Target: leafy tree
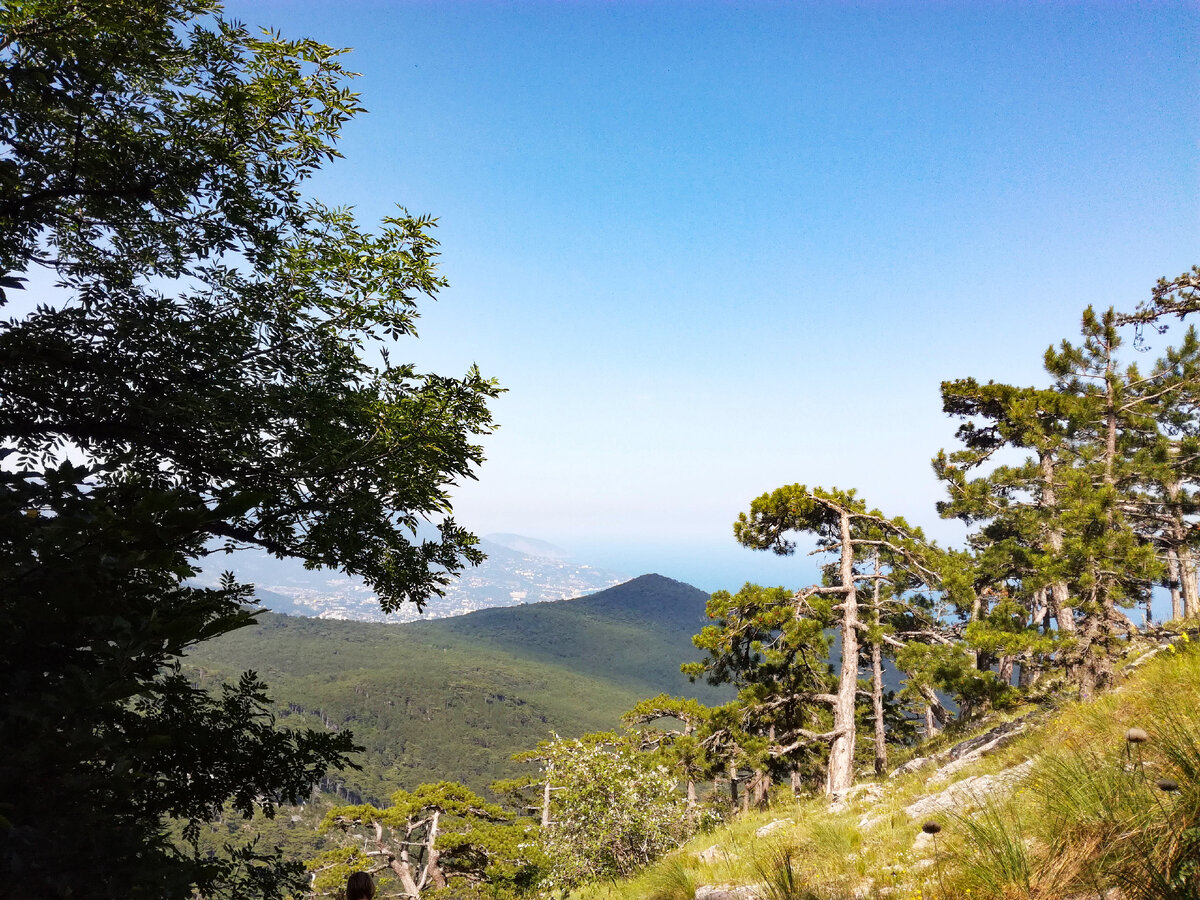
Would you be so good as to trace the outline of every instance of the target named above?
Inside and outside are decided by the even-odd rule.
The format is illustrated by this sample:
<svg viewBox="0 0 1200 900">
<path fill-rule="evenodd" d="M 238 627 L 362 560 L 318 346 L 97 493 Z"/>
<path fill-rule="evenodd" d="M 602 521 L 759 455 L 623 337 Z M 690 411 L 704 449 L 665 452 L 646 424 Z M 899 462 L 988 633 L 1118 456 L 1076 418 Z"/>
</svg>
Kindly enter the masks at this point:
<svg viewBox="0 0 1200 900">
<path fill-rule="evenodd" d="M 697 803 L 696 783 L 705 773 L 708 762 L 698 733 L 711 718 L 711 710 L 694 699 L 671 697 L 665 693 L 643 700 L 622 716 L 622 723 L 626 728 L 635 729 L 641 750 L 660 752 L 685 783 L 689 818 L 694 822 Z M 667 727 L 666 722 L 672 720 L 679 724 L 675 729 Z"/>
<path fill-rule="evenodd" d="M 546 882 L 550 888 L 569 889 L 584 882 L 628 874 L 682 843 L 689 834 L 688 815 L 685 801 L 679 796 L 674 776 L 646 754 L 639 753 L 630 740 L 611 734 L 596 734 L 573 740 L 557 738 L 538 748 L 544 770 L 558 789 L 552 794 L 550 823 L 541 829 L 539 842 L 549 866 Z"/>
<path fill-rule="evenodd" d="M 1167 326 L 1160 323 L 1162 319 L 1173 316 L 1181 319 L 1190 314 L 1200 310 L 1200 266 L 1193 266 L 1190 271 L 1185 272 L 1173 279 L 1161 278 L 1152 290 L 1149 301 L 1140 303 L 1134 313 L 1117 315 L 1116 320 L 1117 325 L 1134 324 L 1138 326 L 1140 340 L 1142 327 L 1149 324 L 1160 333 L 1165 333 Z"/>
<path fill-rule="evenodd" d="M 1083 314 L 1082 342 L 1075 346 L 1063 340 L 1058 351 L 1051 347 L 1046 354 L 1046 370 L 1055 377 L 1055 389 L 1071 400 L 1071 447 L 1073 465 L 1067 470 L 1061 514 L 1067 538 L 1059 558 L 1080 599 L 1081 620 L 1077 638 L 1082 662 L 1079 673 L 1082 696 L 1087 697 L 1110 682 L 1112 675 L 1113 635 L 1131 624 L 1117 609 L 1130 606 L 1141 597 L 1158 574 L 1153 550 L 1134 530 L 1120 500 L 1142 476 L 1131 463 L 1136 431 L 1154 427 L 1145 418 L 1143 399 L 1129 389 L 1137 377 L 1136 369 L 1121 371 L 1116 353 L 1122 342 L 1112 309 L 1098 316 L 1090 306 Z"/>
<path fill-rule="evenodd" d="M 529 885 L 539 872 L 539 856 L 533 848 L 535 827 L 529 820 L 516 821 L 496 805 L 488 803 L 460 784 L 446 782 L 421 786 L 412 792 L 397 791 L 386 808 L 364 805 L 336 807 L 327 813 L 321 830 L 342 829 L 350 846 L 328 852 L 309 863 L 315 892 L 323 893 L 342 885 L 351 871 L 390 872 L 406 897 L 417 898 L 425 891 L 485 882 L 497 888 Z"/>
<path fill-rule="evenodd" d="M 248 591 L 228 578 L 215 589 L 191 581 L 205 557 L 245 545 L 362 575 L 387 609 L 437 593 L 464 564 L 480 560 L 473 538 L 450 519 L 449 488 L 483 460 L 475 438 L 491 429 L 486 403 L 499 390 L 473 370 L 457 380 L 389 362 L 394 340 L 413 333 L 418 299 L 440 289 L 431 220 L 399 214 L 373 234 L 359 229 L 350 212 L 305 200 L 300 188 L 315 169 L 335 156 L 338 129 L 361 109 L 336 51 L 312 41 L 253 35 L 202 0 L 157 0 L 140 4 L 33 0 L 0 8 L 0 287 L 34 293 L 33 311 L 0 323 L 0 680 L 0 880 L 36 896 L 165 897 L 192 893 L 278 896 L 303 880 L 269 848 L 235 846 L 213 859 L 172 844 L 163 820 L 182 817 L 190 834 L 230 798 L 243 814 L 300 796 L 352 747 L 348 737 L 275 729 L 260 684 L 251 674 L 215 697 L 196 690 L 179 676 L 175 661 L 191 644 L 248 624 Z M 437 540 L 415 539 L 418 520 L 441 519 Z"/>
<path fill-rule="evenodd" d="M 1120 609 L 1148 600 L 1151 583 L 1167 578 L 1178 614 L 1187 611 L 1196 592 L 1193 525 L 1196 509 L 1195 395 L 1200 347 L 1192 330 L 1143 376 L 1136 365 L 1121 366 L 1119 318 L 1112 310 L 1099 314 L 1090 308 L 1083 314 L 1081 342 L 1048 349 L 1045 366 L 1055 381 L 1050 389 L 1021 388 L 963 380 L 942 385 L 946 411 L 967 419 L 958 433 L 965 449 L 936 458 L 934 466 L 949 488 L 950 500 L 938 506 L 943 514 L 983 525 L 970 539 L 976 555 L 967 567 L 973 601 L 966 636 L 977 652 L 980 668 L 999 656 L 1001 671 L 1016 655 L 1036 667 L 1053 652 L 1086 697 L 1110 680 L 1115 635 L 1133 626 Z M 966 476 L 1005 448 L 1034 452 L 1020 465 L 997 465 L 974 479 Z M 1162 297 L 1184 301 L 1190 289 L 1186 277 L 1171 285 L 1160 284 Z M 1057 634 L 1050 631 L 1049 618 L 1056 620 Z"/>
</svg>

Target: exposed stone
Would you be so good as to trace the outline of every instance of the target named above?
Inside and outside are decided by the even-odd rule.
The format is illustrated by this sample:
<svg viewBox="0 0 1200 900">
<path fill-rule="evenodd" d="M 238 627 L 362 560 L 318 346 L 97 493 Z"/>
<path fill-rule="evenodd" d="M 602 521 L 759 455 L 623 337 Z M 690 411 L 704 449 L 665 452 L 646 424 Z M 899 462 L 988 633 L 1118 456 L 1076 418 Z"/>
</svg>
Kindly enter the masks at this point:
<svg viewBox="0 0 1200 900">
<path fill-rule="evenodd" d="M 718 845 L 713 845 L 703 851 L 698 852 L 696 855 L 701 862 L 708 863 L 715 863 L 728 859 L 728 852 Z"/>
<path fill-rule="evenodd" d="M 1027 776 L 1034 763 L 1030 760 L 992 775 L 971 776 L 955 783 L 938 793 L 923 797 L 905 808 L 905 813 L 912 819 L 926 819 L 941 812 L 971 805 L 988 794 L 1006 791 Z"/>
<path fill-rule="evenodd" d="M 879 800 L 883 796 L 884 790 L 884 786 L 875 782 L 868 782 L 857 785 L 849 790 L 848 794 L 848 799 L 859 802 L 868 803 L 873 803 Z"/>
<path fill-rule="evenodd" d="M 883 794 L 884 790 L 882 785 L 872 782 L 866 782 L 831 795 L 829 810 L 833 813 L 845 812 L 853 802 L 860 801 L 870 803 L 877 801 Z"/>
<path fill-rule="evenodd" d="M 715 884 L 698 886 L 694 895 L 695 900 L 761 900 L 762 895 L 757 887 L 749 885 Z"/>
<path fill-rule="evenodd" d="M 851 894 L 852 900 L 866 900 L 878 895 L 874 888 L 874 879 L 868 878 L 855 887 Z"/>
<path fill-rule="evenodd" d="M 794 825 L 793 819 L 777 819 L 757 829 L 754 835 L 758 838 L 763 838 L 780 829 L 788 825 Z"/>
<path fill-rule="evenodd" d="M 1127 664 L 1125 668 L 1125 672 L 1135 670 L 1164 650 L 1166 645 L 1160 645 L 1151 649 Z"/>
<path fill-rule="evenodd" d="M 858 821 L 858 828 L 862 831 L 870 831 L 883 822 L 888 821 L 891 817 L 891 813 L 887 813 L 879 816 L 872 816 L 868 814 L 864 814 Z"/>
<path fill-rule="evenodd" d="M 914 772 L 933 761 L 927 757 L 918 757 L 909 761 L 898 767 L 890 773 L 890 778 L 895 778 L 908 773 Z"/>
</svg>

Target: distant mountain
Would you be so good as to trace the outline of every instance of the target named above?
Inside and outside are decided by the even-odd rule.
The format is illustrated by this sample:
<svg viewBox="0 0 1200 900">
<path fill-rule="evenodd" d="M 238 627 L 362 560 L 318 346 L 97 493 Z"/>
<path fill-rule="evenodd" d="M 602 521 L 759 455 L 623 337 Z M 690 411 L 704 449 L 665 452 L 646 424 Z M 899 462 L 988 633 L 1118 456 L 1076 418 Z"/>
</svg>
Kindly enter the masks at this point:
<svg viewBox="0 0 1200 900">
<path fill-rule="evenodd" d="M 309 570 L 296 560 L 280 560 L 260 551 L 242 551 L 220 558 L 199 580 L 215 584 L 222 570 L 230 570 L 242 581 L 254 584 L 259 601 L 271 611 L 312 617 L 393 623 L 458 616 L 477 610 L 578 597 L 627 581 L 629 576 L 571 561 L 566 551 L 538 539 L 511 534 L 498 534 L 480 540 L 479 546 L 489 557 L 480 566 L 466 569 L 447 587 L 444 597 L 430 599 L 423 613 L 410 606 L 387 616 L 380 611 L 377 597 L 361 579 L 328 570 Z"/>
<path fill-rule="evenodd" d="M 494 533 L 484 536 L 483 540 L 494 545 L 498 545 L 522 554 L 529 556 L 567 561 L 572 558 L 569 552 L 550 543 L 536 539 L 514 534 L 504 533 Z"/>
<path fill-rule="evenodd" d="M 342 773 L 337 784 L 345 797 L 381 800 L 397 788 L 444 779 L 459 780 L 477 788 L 525 770 L 508 757 L 556 733 L 570 736 L 617 727 L 620 714 L 640 700 L 664 691 L 716 704 L 732 693 L 689 682 L 679 672 L 680 663 L 698 658 L 690 638 L 704 625 L 705 592 L 659 575 L 647 575 L 579 599 L 482 610 L 455 618 L 395 625 L 264 615 L 258 624 L 196 647 L 185 662 L 188 671 L 203 684 L 236 677 L 242 670 L 256 669 L 269 684 L 284 724 L 354 730 L 356 740 L 367 747 L 360 759 L 363 771 Z"/>
</svg>

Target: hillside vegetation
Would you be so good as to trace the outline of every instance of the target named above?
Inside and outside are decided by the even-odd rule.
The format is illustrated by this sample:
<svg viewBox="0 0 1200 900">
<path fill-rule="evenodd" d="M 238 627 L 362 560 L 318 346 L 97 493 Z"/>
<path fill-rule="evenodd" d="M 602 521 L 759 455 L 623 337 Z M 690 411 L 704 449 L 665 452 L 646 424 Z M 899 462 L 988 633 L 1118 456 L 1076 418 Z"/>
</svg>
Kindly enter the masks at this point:
<svg viewBox="0 0 1200 900">
<path fill-rule="evenodd" d="M 1056 702 L 1052 696 L 950 731 L 913 749 L 914 757 L 887 776 L 865 779 L 845 798 L 779 796 L 768 810 L 754 811 L 691 841 L 631 879 L 595 883 L 579 895 L 587 900 L 845 900 L 850 898 L 1036 900 L 1200 897 L 1200 649 L 1194 627 L 1160 649 L 1139 641 L 1126 681 L 1092 701 Z"/>
<path fill-rule="evenodd" d="M 528 768 L 510 758 L 556 733 L 572 735 L 615 728 L 622 714 L 643 698 L 665 692 L 716 702 L 729 694 L 701 683 L 692 685 L 679 671 L 680 662 L 696 654 L 690 638 L 704 625 L 706 593 L 658 575 L 648 575 L 584 598 L 481 611 L 457 618 L 397 626 L 263 614 L 255 625 L 198 646 L 187 656 L 185 670 L 204 683 L 233 679 L 250 668 L 268 681 L 283 724 L 352 731 L 363 752 L 354 756 L 362 771 L 346 771 L 327 784 L 347 799 L 379 803 L 397 789 L 450 779 L 484 791 L 497 779 L 516 776 Z"/>
</svg>

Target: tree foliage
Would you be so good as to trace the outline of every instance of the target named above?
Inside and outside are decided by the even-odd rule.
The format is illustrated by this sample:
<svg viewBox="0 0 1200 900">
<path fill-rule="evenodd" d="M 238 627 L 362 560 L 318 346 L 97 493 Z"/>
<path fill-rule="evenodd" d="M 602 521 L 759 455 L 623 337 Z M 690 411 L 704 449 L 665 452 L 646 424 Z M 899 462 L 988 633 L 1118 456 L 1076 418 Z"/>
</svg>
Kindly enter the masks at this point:
<svg viewBox="0 0 1200 900">
<path fill-rule="evenodd" d="M 544 743 L 536 752 L 546 778 L 553 787 L 549 823 L 541 829 L 539 843 L 548 863 L 547 886 L 568 889 L 583 882 L 628 874 L 682 843 L 690 833 L 686 804 L 679 793 L 675 777 L 666 768 L 638 750 L 629 739 L 610 734 L 597 734 L 578 739 L 558 739 Z"/>
<path fill-rule="evenodd" d="M 412 792 L 396 791 L 389 806 L 382 808 L 366 805 L 336 807 L 326 815 L 322 830 L 341 829 L 345 835 L 345 848 L 327 852 L 307 865 L 313 872 L 313 891 L 324 894 L 340 887 L 351 872 L 361 870 L 390 874 L 398 883 L 402 894 L 415 899 L 427 890 L 452 888 L 457 894 L 464 886 L 486 882 L 494 890 L 528 887 L 541 871 L 541 858 L 536 848 L 536 827 L 531 820 L 516 820 L 496 805 L 487 802 L 459 783 L 445 782 L 423 785 Z"/>
<path fill-rule="evenodd" d="M 795 484 L 758 497 L 734 524 L 735 537 L 746 546 L 790 556 L 796 549 L 795 534 L 814 537 L 818 551 L 834 554 L 821 582 L 796 591 L 747 585 L 736 595 L 718 591 L 709 602 L 709 617 L 717 621 L 695 637 L 695 644 L 709 654 L 704 662 L 684 666 L 689 674 L 738 685 L 746 730 L 765 739 L 769 757 L 789 757 L 820 743 L 829 745 L 826 788 L 830 793 L 847 790 L 853 782 L 857 735 L 860 638 L 876 649 L 884 640 L 881 597 L 895 600 L 914 588 L 938 585 L 938 550 L 902 519 L 888 519 L 858 498 L 854 492 Z M 911 603 L 889 614 L 888 618 L 908 617 L 914 634 L 936 634 L 932 622 Z M 826 670 L 830 631 L 839 637 L 841 660 L 836 677 Z M 874 691 L 882 693 L 881 677 L 874 677 Z M 877 703 L 875 717 L 882 722 L 884 713 Z M 867 607 L 876 615 L 864 616 Z"/>
<path fill-rule="evenodd" d="M 440 289 L 431 220 L 401 212 L 372 233 L 360 229 L 350 211 L 320 205 L 301 194 L 305 178 L 336 155 L 337 130 L 361 109 L 337 51 L 313 41 L 291 41 L 223 20 L 217 3 L 161 0 L 138 4 L 32 0 L 0 9 L 0 285 L 10 301 L 26 289 L 33 308 L 0 324 L 0 431 L 5 462 L 0 500 L 0 744 L 0 878 L 39 896 L 187 896 L 193 890 L 274 897 L 298 883 L 298 869 L 273 865 L 271 848 L 235 847 L 215 861 L 172 845 L 165 833 L 166 816 L 198 823 L 230 798 L 242 812 L 299 796 L 352 746 L 347 737 L 275 729 L 259 682 L 251 674 L 215 697 L 193 689 L 172 667 L 191 644 L 249 623 L 247 590 L 228 579 L 213 589 L 192 582 L 202 561 L 226 549 L 248 545 L 363 576 L 387 609 L 436 594 L 463 565 L 480 560 L 473 538 L 450 519 L 449 488 L 483 461 L 477 438 L 492 427 L 486 404 L 498 389 L 474 370 L 454 379 L 390 362 L 391 343 L 415 332 L 418 299 Z M 423 517 L 439 520 L 438 540 L 416 540 L 414 528 Z"/>
</svg>

